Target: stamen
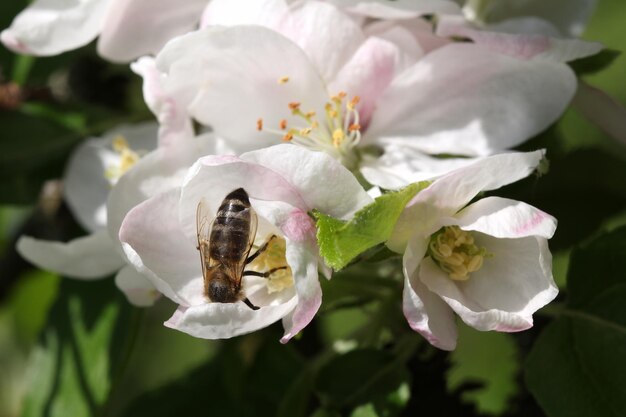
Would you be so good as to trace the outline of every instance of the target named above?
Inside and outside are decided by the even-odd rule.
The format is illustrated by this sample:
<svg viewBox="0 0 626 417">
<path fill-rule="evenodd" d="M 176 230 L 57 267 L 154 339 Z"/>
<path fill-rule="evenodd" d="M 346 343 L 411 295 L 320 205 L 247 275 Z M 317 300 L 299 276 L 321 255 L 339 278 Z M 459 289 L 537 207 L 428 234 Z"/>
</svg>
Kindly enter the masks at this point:
<svg viewBox="0 0 626 417">
<path fill-rule="evenodd" d="M 282 140 L 287 142 L 293 140 L 293 135 L 290 131 L 283 136 Z"/>
<path fill-rule="evenodd" d="M 261 118 L 259 118 L 256 123 L 257 123 L 257 131 L 262 131 L 263 129 L 263 119 Z"/>
<path fill-rule="evenodd" d="M 288 105 L 288 106 L 292 112 L 294 112 L 299 109 L 300 105 L 300 103 L 298 102 L 290 102 Z"/>
<path fill-rule="evenodd" d="M 284 76 L 280 78 L 279 77 L 278 84 L 284 84 L 288 82 L 290 78 L 288 76 Z"/>
<path fill-rule="evenodd" d="M 103 176 L 108 179 L 113 185 L 125 173 L 137 163 L 140 158 L 139 154 L 131 149 L 126 139 L 123 136 L 119 135 L 112 140 L 112 147 L 115 152 L 119 154 L 119 160 L 118 165 L 111 165 L 106 168 Z"/>
<path fill-rule="evenodd" d="M 287 125 L 287 121 L 286 119 L 282 119 L 279 124 L 280 129 L 282 129 L 282 130 L 286 129 Z"/>
<path fill-rule="evenodd" d="M 457 226 L 448 226 L 443 228 L 431 237 L 428 249 L 428 253 L 435 262 L 451 279 L 459 281 L 464 281 L 470 278 L 470 274 L 481 269 L 485 257 L 493 256 L 483 247 L 479 247 L 475 245 L 474 238 L 470 233 L 461 229 Z"/>
<path fill-rule="evenodd" d="M 272 270 L 276 270 L 266 278 L 266 287 L 269 294 L 287 289 L 294 285 L 293 275 L 290 267 L 288 266 L 285 255 L 286 251 L 286 243 L 284 239 L 280 237 L 276 237 L 270 240 L 268 245 L 264 251 L 249 265 L 249 268 L 258 272 L 266 272 Z"/>
</svg>

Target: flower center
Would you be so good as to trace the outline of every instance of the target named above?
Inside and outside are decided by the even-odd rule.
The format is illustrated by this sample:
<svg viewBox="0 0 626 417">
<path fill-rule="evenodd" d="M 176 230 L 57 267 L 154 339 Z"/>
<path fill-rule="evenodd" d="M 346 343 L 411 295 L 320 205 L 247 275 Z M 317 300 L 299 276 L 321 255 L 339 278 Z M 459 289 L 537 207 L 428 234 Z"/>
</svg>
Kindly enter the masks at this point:
<svg viewBox="0 0 626 417">
<path fill-rule="evenodd" d="M 303 111 L 299 102 L 293 102 L 288 105 L 292 115 L 296 117 L 297 122 L 292 126 L 288 125 L 287 119 L 282 119 L 279 123 L 278 129 L 264 127 L 262 118 L 257 120 L 257 130 L 275 133 L 282 136 L 283 141 L 292 142 L 313 150 L 321 150 L 340 160 L 347 168 L 356 168 L 358 161 L 357 154 L 352 150 L 360 143 L 361 136 L 358 111 L 356 107 L 360 100 L 357 95 L 348 101 L 346 92 L 339 92 L 326 103 L 323 117 L 320 119 L 314 111 Z"/>
<path fill-rule="evenodd" d="M 275 270 L 270 276 L 266 278 L 266 286 L 269 294 L 290 288 L 294 285 L 294 281 L 291 269 L 288 265 L 285 255 L 286 251 L 286 241 L 281 237 L 276 237 L 270 240 L 268 246 L 250 265 L 249 269 L 261 272 L 265 272 L 286 266 L 287 268 Z"/>
<path fill-rule="evenodd" d="M 131 149 L 126 139 L 123 136 L 119 135 L 112 140 L 112 149 L 119 155 L 119 159 L 116 164 L 111 164 L 107 166 L 104 174 L 105 178 L 109 180 L 113 186 L 119 179 L 124 174 L 137 163 L 140 158 L 139 154 Z"/>
<path fill-rule="evenodd" d="M 484 247 L 479 247 L 475 244 L 473 236 L 469 232 L 461 230 L 458 226 L 448 226 L 441 229 L 431 237 L 428 248 L 428 253 L 435 262 L 442 270 L 446 272 L 451 279 L 457 281 L 464 281 L 469 279 L 471 273 L 478 271 L 482 267 L 484 258 L 491 256 Z"/>
</svg>

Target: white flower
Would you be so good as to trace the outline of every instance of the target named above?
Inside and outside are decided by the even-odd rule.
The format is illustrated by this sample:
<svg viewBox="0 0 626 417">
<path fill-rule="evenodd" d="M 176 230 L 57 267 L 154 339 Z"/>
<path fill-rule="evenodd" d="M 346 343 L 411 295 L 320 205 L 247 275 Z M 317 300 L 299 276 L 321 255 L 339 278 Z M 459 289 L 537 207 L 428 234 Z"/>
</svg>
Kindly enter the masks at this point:
<svg viewBox="0 0 626 417">
<path fill-rule="evenodd" d="M 179 304 L 179 308 L 166 325 L 197 337 L 212 339 L 227 338 L 262 328 L 282 318 L 285 331 L 282 341 L 286 342 L 308 324 L 320 307 L 321 291 L 318 279 L 319 258 L 314 223 L 307 213 L 314 208 L 339 218 L 348 218 L 352 213 L 370 202 L 370 198 L 350 172 L 325 154 L 287 145 L 279 145 L 237 156 L 207 156 L 200 159 L 191 167 L 181 187 L 155 196 L 138 205 L 127 214 L 120 229 L 120 239 L 131 262 L 150 279 L 159 291 Z M 263 267 L 256 266 L 257 272 L 266 272 L 267 268 L 288 266 L 287 274 L 269 279 L 245 276 L 242 281 L 245 295 L 259 310 L 253 310 L 242 302 L 228 303 L 209 302 L 204 294 L 202 270 L 197 246 L 196 209 L 201 200 L 207 201 L 208 213 L 214 215 L 225 196 L 239 187 L 245 190 L 258 217 L 257 248 L 271 235 L 276 235 L 277 246 Z"/>
<path fill-rule="evenodd" d="M 240 1 L 211 1 L 203 18 L 203 25 L 257 24 L 262 26 L 208 27 L 173 40 L 157 55 L 156 66 L 162 74 L 163 89 L 189 116 L 210 127 L 233 146 L 268 146 L 284 139 L 312 149 L 326 151 L 352 169 L 361 168 L 369 182 L 393 189 L 413 181 L 438 175 L 468 160 L 441 161 L 430 156 L 441 154 L 481 157 L 508 149 L 535 135 L 555 121 L 572 98 L 576 88 L 576 78 L 567 64 L 542 60 L 521 60 L 490 51 L 482 46 L 468 43 L 455 43 L 433 36 L 431 24 L 421 19 L 378 21 L 358 19 L 331 4 L 314 1 L 290 3 L 278 0 L 247 4 L 248 9 L 239 20 L 234 9 L 241 9 Z M 374 147 L 384 150 L 383 158 L 370 157 L 366 151 Z M 403 170 L 394 171 L 403 162 Z"/>
<path fill-rule="evenodd" d="M 551 256 L 547 242 L 556 229 L 556 220 L 540 210 L 521 202 L 495 197 L 488 197 L 467 205 L 479 192 L 495 189 L 528 176 L 542 159 L 542 151 L 523 154 L 504 154 L 489 157 L 443 176 L 417 195 L 407 206 L 399 221 L 388 244 L 391 249 L 404 254 L 403 261 L 405 280 L 403 299 L 403 311 L 411 327 L 425 337 L 432 344 L 442 349 L 451 350 L 455 348 L 457 335 L 454 312 L 469 325 L 479 330 L 520 331 L 532 326 L 532 313 L 553 300 L 558 291 L 551 274 Z"/>
</svg>

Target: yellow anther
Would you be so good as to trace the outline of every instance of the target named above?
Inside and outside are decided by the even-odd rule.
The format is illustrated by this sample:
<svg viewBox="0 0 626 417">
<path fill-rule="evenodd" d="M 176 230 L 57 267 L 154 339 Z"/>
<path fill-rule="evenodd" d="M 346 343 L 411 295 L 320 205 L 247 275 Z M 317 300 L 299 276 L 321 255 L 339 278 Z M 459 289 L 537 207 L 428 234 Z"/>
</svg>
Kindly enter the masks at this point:
<svg viewBox="0 0 626 417">
<path fill-rule="evenodd" d="M 278 79 L 278 84 L 284 84 L 288 82 L 289 82 L 290 78 L 288 76 L 284 76 Z"/>
<path fill-rule="evenodd" d="M 287 128 L 287 121 L 286 119 L 282 119 L 279 123 L 279 128 L 283 130 Z"/>
<path fill-rule="evenodd" d="M 348 102 L 346 106 L 348 110 L 354 110 L 356 106 L 360 101 L 360 97 L 358 96 L 354 96 L 353 99 Z"/>
<path fill-rule="evenodd" d="M 291 112 L 298 110 L 300 106 L 300 103 L 298 102 L 290 102 L 288 105 L 289 109 L 293 111 Z"/>
<path fill-rule="evenodd" d="M 352 132 L 355 131 L 360 131 L 361 127 L 359 124 L 351 124 L 348 129 L 348 130 Z"/>
<path fill-rule="evenodd" d="M 112 140 L 112 147 L 115 152 L 119 154 L 119 161 L 117 165 L 108 166 L 105 170 L 104 174 L 105 178 L 109 179 L 110 181 L 115 182 L 124 174 L 138 162 L 140 158 L 139 154 L 131 149 L 126 139 L 123 136 L 119 135 Z"/>
<path fill-rule="evenodd" d="M 332 118 L 336 118 L 338 114 L 337 111 L 331 109 L 331 110 L 328 111 L 329 116 Z"/>
<path fill-rule="evenodd" d="M 312 132 L 312 128 L 308 127 L 310 128 L 305 128 L 300 130 L 299 132 L 301 136 L 307 136 Z"/>
<path fill-rule="evenodd" d="M 258 132 L 263 130 L 263 119 L 261 118 L 259 118 L 256 123 L 257 127 Z"/>
<path fill-rule="evenodd" d="M 289 132 L 285 134 L 282 139 L 284 141 L 291 141 L 293 138 L 293 134 L 290 132 Z"/>
<path fill-rule="evenodd" d="M 441 269 L 448 274 L 451 279 L 459 281 L 464 281 L 470 278 L 470 274 L 481 269 L 485 257 L 489 256 L 485 248 L 482 248 L 475 245 L 474 238 L 469 232 L 461 230 L 458 226 L 450 226 L 442 228 L 439 232 L 432 236 L 429 244 L 428 253 Z"/>
<path fill-rule="evenodd" d="M 310 111 L 305 114 L 305 115 L 307 118 L 311 118 L 316 116 L 316 112 L 314 111 Z"/>
</svg>

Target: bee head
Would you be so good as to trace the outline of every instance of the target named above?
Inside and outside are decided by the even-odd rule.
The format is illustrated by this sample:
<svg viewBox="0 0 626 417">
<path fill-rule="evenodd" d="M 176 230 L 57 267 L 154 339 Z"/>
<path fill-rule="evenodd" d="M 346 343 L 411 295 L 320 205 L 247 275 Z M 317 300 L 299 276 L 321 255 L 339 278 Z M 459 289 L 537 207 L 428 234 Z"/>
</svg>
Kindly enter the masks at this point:
<svg viewBox="0 0 626 417">
<path fill-rule="evenodd" d="M 207 296 L 212 302 L 231 303 L 239 301 L 241 297 L 239 289 L 233 280 L 231 280 L 227 273 L 221 269 L 216 269 L 212 274 L 207 289 Z"/>
</svg>

